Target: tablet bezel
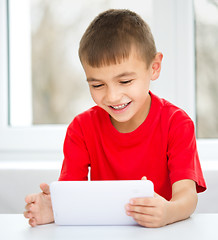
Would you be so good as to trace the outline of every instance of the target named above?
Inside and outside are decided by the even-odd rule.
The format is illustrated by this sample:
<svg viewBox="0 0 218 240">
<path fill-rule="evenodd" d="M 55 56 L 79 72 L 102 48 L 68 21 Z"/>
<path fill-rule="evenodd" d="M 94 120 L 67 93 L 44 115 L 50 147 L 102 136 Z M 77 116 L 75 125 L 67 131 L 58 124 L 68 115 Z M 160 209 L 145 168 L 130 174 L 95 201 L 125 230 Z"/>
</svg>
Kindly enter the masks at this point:
<svg viewBox="0 0 218 240">
<path fill-rule="evenodd" d="M 120 180 L 118 181 L 58 181 L 50 183 L 51 198 L 55 221 L 56 225 L 135 225 L 137 224 L 132 217 L 126 215 L 125 208 L 125 204 L 127 204 L 131 198 L 142 197 L 154 197 L 154 190 L 153 183 L 148 180 Z"/>
</svg>

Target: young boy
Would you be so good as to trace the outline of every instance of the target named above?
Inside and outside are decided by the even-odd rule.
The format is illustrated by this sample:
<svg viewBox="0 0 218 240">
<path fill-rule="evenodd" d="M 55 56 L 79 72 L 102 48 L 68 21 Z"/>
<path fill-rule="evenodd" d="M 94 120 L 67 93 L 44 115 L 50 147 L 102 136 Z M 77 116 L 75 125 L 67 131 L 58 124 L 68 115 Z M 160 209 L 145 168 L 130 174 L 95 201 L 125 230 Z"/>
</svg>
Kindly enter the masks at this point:
<svg viewBox="0 0 218 240">
<path fill-rule="evenodd" d="M 143 198 L 133 199 L 125 206 L 127 215 L 135 219 L 138 224 L 147 227 L 160 227 L 189 217 L 195 210 L 197 203 L 197 192 L 205 191 L 206 187 L 202 173 L 197 152 L 194 126 L 192 121 L 185 112 L 167 101 L 159 98 L 149 91 L 150 80 L 155 80 L 159 77 L 161 68 L 162 54 L 156 51 L 154 40 L 148 25 L 135 13 L 127 10 L 108 10 L 95 18 L 84 34 L 80 43 L 79 54 L 87 79 L 91 95 L 97 106 L 92 108 L 77 116 L 68 127 L 64 144 L 64 160 L 59 180 L 87 180 L 88 167 L 91 167 L 91 180 L 131 180 L 148 179 L 154 183 L 155 194 L 154 198 Z M 41 184 L 42 193 L 27 196 L 25 200 L 27 204 L 24 216 L 28 218 L 31 226 L 53 222 L 54 220 L 51 204 L 49 188 L 48 184 Z"/>
</svg>

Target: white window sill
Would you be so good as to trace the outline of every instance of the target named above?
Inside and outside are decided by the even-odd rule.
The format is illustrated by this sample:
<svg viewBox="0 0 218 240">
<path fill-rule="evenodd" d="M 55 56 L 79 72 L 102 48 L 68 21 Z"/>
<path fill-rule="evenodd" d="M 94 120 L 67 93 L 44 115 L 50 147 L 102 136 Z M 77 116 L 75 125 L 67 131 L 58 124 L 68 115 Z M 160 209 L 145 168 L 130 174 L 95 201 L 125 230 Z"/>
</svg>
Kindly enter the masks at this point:
<svg viewBox="0 0 218 240">
<path fill-rule="evenodd" d="M 38 170 L 56 170 L 60 171 L 61 170 L 62 162 L 60 161 L 33 161 L 29 162 L 25 161 L 0 161 L 0 170 Z"/>
</svg>

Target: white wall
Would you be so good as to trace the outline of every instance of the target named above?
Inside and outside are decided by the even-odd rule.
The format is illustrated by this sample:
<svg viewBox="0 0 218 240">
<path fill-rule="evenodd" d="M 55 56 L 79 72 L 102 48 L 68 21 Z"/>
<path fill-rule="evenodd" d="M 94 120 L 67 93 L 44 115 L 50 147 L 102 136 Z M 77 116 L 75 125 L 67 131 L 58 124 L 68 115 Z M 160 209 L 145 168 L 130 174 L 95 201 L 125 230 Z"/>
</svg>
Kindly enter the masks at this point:
<svg viewBox="0 0 218 240">
<path fill-rule="evenodd" d="M 23 213 L 25 204 L 24 200 L 26 195 L 32 193 L 36 193 L 40 191 L 39 184 L 44 182 L 49 184 L 53 181 L 57 180 L 59 175 L 60 168 L 56 167 L 56 168 L 52 167 L 51 169 L 45 168 L 43 170 L 43 163 L 41 163 L 41 167 L 35 165 L 32 169 L 28 167 L 20 168 L 16 169 L 12 167 L 6 168 L 5 166 L 1 168 L 1 162 L 0 165 L 0 213 Z"/>
<path fill-rule="evenodd" d="M 198 194 L 198 205 L 196 211 L 196 213 L 218 213 L 218 192 L 217 188 L 218 180 L 218 169 L 214 168 L 214 170 L 212 169 L 203 170 L 204 175 L 207 186 L 207 190 L 203 193 Z"/>
</svg>

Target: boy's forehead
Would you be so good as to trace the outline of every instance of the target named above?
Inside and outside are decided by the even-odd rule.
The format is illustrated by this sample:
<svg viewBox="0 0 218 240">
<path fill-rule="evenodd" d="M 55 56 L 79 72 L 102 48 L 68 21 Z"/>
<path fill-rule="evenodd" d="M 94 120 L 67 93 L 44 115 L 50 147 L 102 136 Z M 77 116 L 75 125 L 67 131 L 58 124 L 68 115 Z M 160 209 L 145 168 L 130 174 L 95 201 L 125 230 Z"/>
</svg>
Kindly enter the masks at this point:
<svg viewBox="0 0 218 240">
<path fill-rule="evenodd" d="M 87 81 L 98 81 L 109 78 L 112 79 L 130 77 L 128 76 L 133 76 L 137 75 L 137 73 L 136 69 L 128 67 L 125 63 L 120 63 L 122 64 L 117 64 L 94 68 L 88 65 L 85 66 L 87 67 L 84 67 L 87 79 Z"/>
<path fill-rule="evenodd" d="M 112 76 L 113 79 L 117 79 L 129 77 L 133 77 L 137 76 L 137 73 L 136 72 L 132 72 L 126 71 L 127 72 L 123 72 L 117 75 Z M 87 81 L 89 82 L 98 81 L 102 81 L 103 79 L 104 78 L 99 77 L 100 78 L 91 77 L 87 76 Z M 105 78 L 109 77 L 106 75 L 108 74 L 104 75 L 104 77 Z"/>
<path fill-rule="evenodd" d="M 123 59 L 121 62 L 112 64 L 104 65 L 103 65 L 99 67 L 94 67 L 90 66 L 87 62 L 83 62 L 83 67 L 86 74 L 87 79 L 96 79 L 109 76 L 114 78 L 119 77 L 123 77 L 137 74 L 137 70 L 139 65 L 142 66 L 146 66 L 146 64 L 144 60 L 136 54 L 135 53 L 131 53 L 128 58 Z"/>
</svg>

